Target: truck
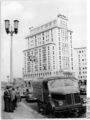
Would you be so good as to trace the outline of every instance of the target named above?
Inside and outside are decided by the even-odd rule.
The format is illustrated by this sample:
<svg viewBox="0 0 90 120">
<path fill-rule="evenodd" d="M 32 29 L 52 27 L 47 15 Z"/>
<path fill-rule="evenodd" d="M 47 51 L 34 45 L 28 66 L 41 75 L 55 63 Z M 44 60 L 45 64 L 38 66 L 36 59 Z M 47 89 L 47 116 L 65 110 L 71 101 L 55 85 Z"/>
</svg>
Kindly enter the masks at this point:
<svg viewBox="0 0 90 120">
<path fill-rule="evenodd" d="M 84 112 L 86 109 L 85 105 L 84 107 L 83 105 L 83 101 L 80 96 L 80 92 L 78 83 L 76 78 L 72 77 L 68 78 L 64 77 L 58 77 L 56 76 L 54 77 L 40 78 L 32 82 L 33 92 L 33 97 L 37 99 L 37 103 L 39 112 L 47 113 L 51 113 L 55 115 L 57 113 L 68 112 L 72 113 L 73 112 L 78 113 L 83 110 Z"/>
</svg>

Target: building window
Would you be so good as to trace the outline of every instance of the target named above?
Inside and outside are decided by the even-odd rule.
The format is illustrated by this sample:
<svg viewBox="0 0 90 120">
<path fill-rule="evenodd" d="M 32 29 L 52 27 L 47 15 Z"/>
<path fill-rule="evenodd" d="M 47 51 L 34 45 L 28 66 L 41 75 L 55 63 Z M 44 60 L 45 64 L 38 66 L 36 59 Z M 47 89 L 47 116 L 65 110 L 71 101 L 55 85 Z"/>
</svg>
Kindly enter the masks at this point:
<svg viewBox="0 0 90 120">
<path fill-rule="evenodd" d="M 78 73 L 81 75 L 81 72 Z"/>
<path fill-rule="evenodd" d="M 43 39 L 44 41 L 44 36 Z"/>
<path fill-rule="evenodd" d="M 80 58 L 79 61 L 80 63 Z"/>
<path fill-rule="evenodd" d="M 51 38 L 51 41 L 53 41 L 53 38 Z"/>
<path fill-rule="evenodd" d="M 53 50 L 53 54 L 54 56 L 54 52 Z"/>
<path fill-rule="evenodd" d="M 46 65 L 43 65 L 43 70 L 46 70 Z"/>
</svg>

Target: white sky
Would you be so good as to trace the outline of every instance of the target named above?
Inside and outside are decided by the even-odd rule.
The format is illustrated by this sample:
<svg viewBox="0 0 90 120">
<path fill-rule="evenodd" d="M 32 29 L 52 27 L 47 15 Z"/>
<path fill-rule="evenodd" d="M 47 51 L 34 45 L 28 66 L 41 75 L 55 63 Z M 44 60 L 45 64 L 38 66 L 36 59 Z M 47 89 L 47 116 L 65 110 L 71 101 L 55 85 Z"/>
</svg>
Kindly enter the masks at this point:
<svg viewBox="0 0 90 120">
<path fill-rule="evenodd" d="M 18 34 L 14 34 L 13 39 L 13 71 L 14 77 L 20 77 L 22 76 L 23 58 L 23 51 L 25 48 L 25 39 L 24 39 L 29 33 L 29 28 L 30 26 L 34 26 L 35 27 L 39 25 L 47 22 L 56 18 L 57 14 L 59 13 L 63 14 L 67 16 L 69 20 L 68 23 L 69 28 L 74 31 L 73 36 L 73 47 L 79 47 L 86 46 L 86 0 L 26 0 L 17 0 L 13 1 L 9 0 L 3 0 L 1 4 L 1 78 L 2 80 L 6 80 L 7 79 L 6 76 L 9 75 L 10 67 L 10 35 L 7 35 L 4 28 L 5 28 L 4 21 L 5 19 L 9 19 L 12 26 L 13 26 L 13 20 L 17 19 L 17 20 L 21 21 L 19 23 L 19 29 Z"/>
</svg>

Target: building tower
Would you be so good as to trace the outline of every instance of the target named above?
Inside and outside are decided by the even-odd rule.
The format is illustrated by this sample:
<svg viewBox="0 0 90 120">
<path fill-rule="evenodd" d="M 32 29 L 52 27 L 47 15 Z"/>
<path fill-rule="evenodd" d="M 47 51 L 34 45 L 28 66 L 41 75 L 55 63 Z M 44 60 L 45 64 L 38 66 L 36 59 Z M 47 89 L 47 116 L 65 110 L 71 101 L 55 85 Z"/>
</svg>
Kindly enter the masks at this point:
<svg viewBox="0 0 90 120">
<path fill-rule="evenodd" d="M 28 80 L 40 77 L 46 77 L 55 75 L 63 73 L 61 72 L 64 71 L 72 71 L 73 69 L 73 63 L 72 46 L 72 31 L 68 29 L 67 23 L 68 21 L 67 17 L 63 15 L 59 14 L 56 19 L 47 23 L 36 28 L 34 28 L 30 29 L 30 36 L 29 34 L 26 38 L 28 44 L 27 49 L 23 51 L 24 55 L 24 79 L 27 80 Z"/>
<path fill-rule="evenodd" d="M 86 47 L 82 47 L 80 48 L 74 48 L 75 51 L 74 52 L 75 59 L 74 66 L 75 71 L 74 69 L 75 72 L 75 75 L 78 79 L 80 81 L 83 83 L 86 82 L 87 76 L 87 65 L 86 52 Z"/>
</svg>

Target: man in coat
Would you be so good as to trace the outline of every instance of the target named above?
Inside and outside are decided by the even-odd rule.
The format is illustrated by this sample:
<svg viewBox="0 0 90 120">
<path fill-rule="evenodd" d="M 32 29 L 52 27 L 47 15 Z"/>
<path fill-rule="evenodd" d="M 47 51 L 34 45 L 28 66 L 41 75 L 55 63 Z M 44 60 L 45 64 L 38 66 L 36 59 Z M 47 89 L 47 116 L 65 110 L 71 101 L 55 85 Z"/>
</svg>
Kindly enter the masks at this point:
<svg viewBox="0 0 90 120">
<path fill-rule="evenodd" d="M 15 90 L 16 89 L 12 88 L 11 95 L 12 105 L 12 109 L 15 110 L 15 97 L 16 95 Z"/>
<path fill-rule="evenodd" d="M 10 98 L 9 87 L 7 86 L 4 92 L 4 110 L 5 112 L 9 112 L 11 110 L 9 109 L 10 103 L 9 105 L 10 101 Z"/>
<path fill-rule="evenodd" d="M 13 96 L 14 94 L 12 88 L 13 90 L 12 86 L 10 89 L 9 87 L 9 93 L 10 97 L 9 102 L 9 112 L 13 112 L 14 108 L 13 110 Z"/>
</svg>

